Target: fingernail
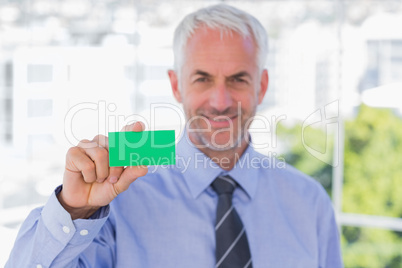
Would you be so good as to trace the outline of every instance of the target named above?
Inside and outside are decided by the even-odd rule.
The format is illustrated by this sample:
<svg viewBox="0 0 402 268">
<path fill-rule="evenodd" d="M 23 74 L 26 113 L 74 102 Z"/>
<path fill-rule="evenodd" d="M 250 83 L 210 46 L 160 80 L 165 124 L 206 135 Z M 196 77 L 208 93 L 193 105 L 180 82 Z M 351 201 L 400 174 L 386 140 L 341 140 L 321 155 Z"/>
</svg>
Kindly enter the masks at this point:
<svg viewBox="0 0 402 268">
<path fill-rule="evenodd" d="M 117 177 L 110 177 L 109 181 L 110 179 L 110 183 L 114 184 L 115 183 L 119 180 L 118 179 Z"/>
</svg>

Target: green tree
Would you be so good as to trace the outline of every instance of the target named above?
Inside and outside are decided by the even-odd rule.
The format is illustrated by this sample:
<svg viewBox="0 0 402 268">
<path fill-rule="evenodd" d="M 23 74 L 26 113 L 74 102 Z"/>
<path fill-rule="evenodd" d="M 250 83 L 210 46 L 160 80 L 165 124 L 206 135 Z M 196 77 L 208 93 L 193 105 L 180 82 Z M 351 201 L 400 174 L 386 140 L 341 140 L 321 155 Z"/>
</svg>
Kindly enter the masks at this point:
<svg viewBox="0 0 402 268">
<path fill-rule="evenodd" d="M 362 214 L 377 215 L 402 218 L 402 189 L 401 185 L 402 179 L 402 119 L 396 115 L 389 109 L 376 109 L 362 105 L 356 117 L 352 120 L 345 122 L 344 178 L 342 208 L 343 212 Z M 361 228 L 345 225 L 342 229 L 342 236 L 343 254 L 346 267 L 402 268 L 402 234 L 393 231 L 371 228 Z M 332 177 L 332 167 L 310 155 L 301 142 L 301 124 L 290 127 L 280 126 L 277 134 L 288 149 L 283 156 L 287 162 L 321 182 L 330 194 Z M 320 128 L 312 128 L 305 131 L 305 143 L 311 147 L 322 148 L 326 133 Z"/>
<path fill-rule="evenodd" d="M 302 141 L 302 124 L 297 123 L 290 127 L 282 124 L 278 124 L 277 133 L 280 147 L 283 147 L 285 152 L 280 156 L 289 164 L 309 175 L 321 183 L 329 195 L 331 195 L 332 183 L 332 166 L 327 163 L 332 163 L 332 159 L 325 159 L 325 162 L 315 157 L 308 152 Z M 319 127 L 308 127 L 304 129 L 304 144 L 315 151 L 323 153 L 325 150 L 329 150 L 328 155 L 332 156 L 333 147 L 332 143 L 328 145 L 326 143 L 326 135 L 330 135 L 329 140 L 333 141 L 331 133 L 326 133 L 324 129 Z"/>
</svg>

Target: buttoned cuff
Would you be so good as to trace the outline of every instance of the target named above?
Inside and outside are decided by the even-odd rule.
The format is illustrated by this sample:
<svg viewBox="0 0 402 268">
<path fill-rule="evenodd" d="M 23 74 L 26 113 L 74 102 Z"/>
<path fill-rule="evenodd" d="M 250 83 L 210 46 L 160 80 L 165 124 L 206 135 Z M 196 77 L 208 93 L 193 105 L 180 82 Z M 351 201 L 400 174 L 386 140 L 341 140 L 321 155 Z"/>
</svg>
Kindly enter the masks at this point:
<svg viewBox="0 0 402 268">
<path fill-rule="evenodd" d="M 69 243 L 74 245 L 87 243 L 92 241 L 98 233 L 106 221 L 109 215 L 109 206 L 102 207 L 89 219 L 77 219 L 73 221 L 70 215 L 61 205 L 58 200 L 56 195 L 62 190 L 62 186 L 58 186 L 52 194 L 43 209 L 41 214 L 43 222 L 46 227 L 55 239 L 66 245 Z"/>
</svg>

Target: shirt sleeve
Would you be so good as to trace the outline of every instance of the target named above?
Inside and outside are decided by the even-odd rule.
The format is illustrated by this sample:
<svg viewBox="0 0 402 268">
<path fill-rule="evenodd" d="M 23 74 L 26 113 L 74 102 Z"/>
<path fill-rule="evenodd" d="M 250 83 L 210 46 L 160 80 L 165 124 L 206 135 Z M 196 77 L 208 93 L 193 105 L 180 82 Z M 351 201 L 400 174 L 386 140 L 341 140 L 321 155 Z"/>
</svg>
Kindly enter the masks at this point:
<svg viewBox="0 0 402 268">
<path fill-rule="evenodd" d="M 318 233 L 319 255 L 319 267 L 322 268 L 328 267 L 339 268 L 343 268 L 342 254 L 341 253 L 339 232 L 338 231 L 338 227 L 336 223 L 334 212 L 331 201 L 327 195 L 325 195 L 323 202 L 320 202 L 318 210 Z"/>
<path fill-rule="evenodd" d="M 38 208 L 32 211 L 24 222 L 21 227 L 5 268 L 24 267 L 95 267 L 95 263 L 89 261 L 96 258 L 92 254 L 102 254 L 110 257 L 110 262 L 113 261 L 114 249 L 113 227 L 108 220 L 109 214 L 109 206 L 100 208 L 89 220 L 79 219 L 72 221 L 70 215 L 60 204 L 56 196 L 61 190 L 61 185 L 53 193 L 44 207 Z M 88 250 L 88 248 L 97 248 L 100 250 Z M 112 262 L 110 265 L 104 264 L 108 267 L 112 267 Z"/>
</svg>

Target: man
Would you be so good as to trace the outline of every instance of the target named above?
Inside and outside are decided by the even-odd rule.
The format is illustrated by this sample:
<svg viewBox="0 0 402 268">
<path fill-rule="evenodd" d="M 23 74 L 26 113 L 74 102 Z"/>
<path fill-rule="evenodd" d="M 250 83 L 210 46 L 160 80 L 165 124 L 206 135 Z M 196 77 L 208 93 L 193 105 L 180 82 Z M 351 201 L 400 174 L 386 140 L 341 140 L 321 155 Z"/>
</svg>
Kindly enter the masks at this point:
<svg viewBox="0 0 402 268">
<path fill-rule="evenodd" d="M 322 267 L 333 268 L 342 267 L 337 228 L 329 198 L 319 184 L 290 167 L 282 168 L 267 168 L 262 166 L 263 157 L 251 147 L 247 130 L 255 114 L 257 105 L 262 102 L 268 86 L 268 74 L 264 67 L 267 44 L 266 32 L 255 18 L 244 12 L 225 5 L 217 5 L 200 10 L 187 16 L 176 29 L 174 42 L 175 70 L 168 73 L 175 98 L 183 105 L 187 120 L 186 131 L 177 145 L 177 155 L 188 163 L 185 167 L 179 164 L 147 174 L 147 167 L 109 167 L 107 137 L 97 136 L 92 140 L 84 140 L 67 152 L 63 187 L 58 187 L 44 207 L 34 210 L 23 224 L 6 267 L 280 267 Z M 143 131 L 143 124 L 138 122 L 125 127 L 124 131 Z"/>
</svg>

